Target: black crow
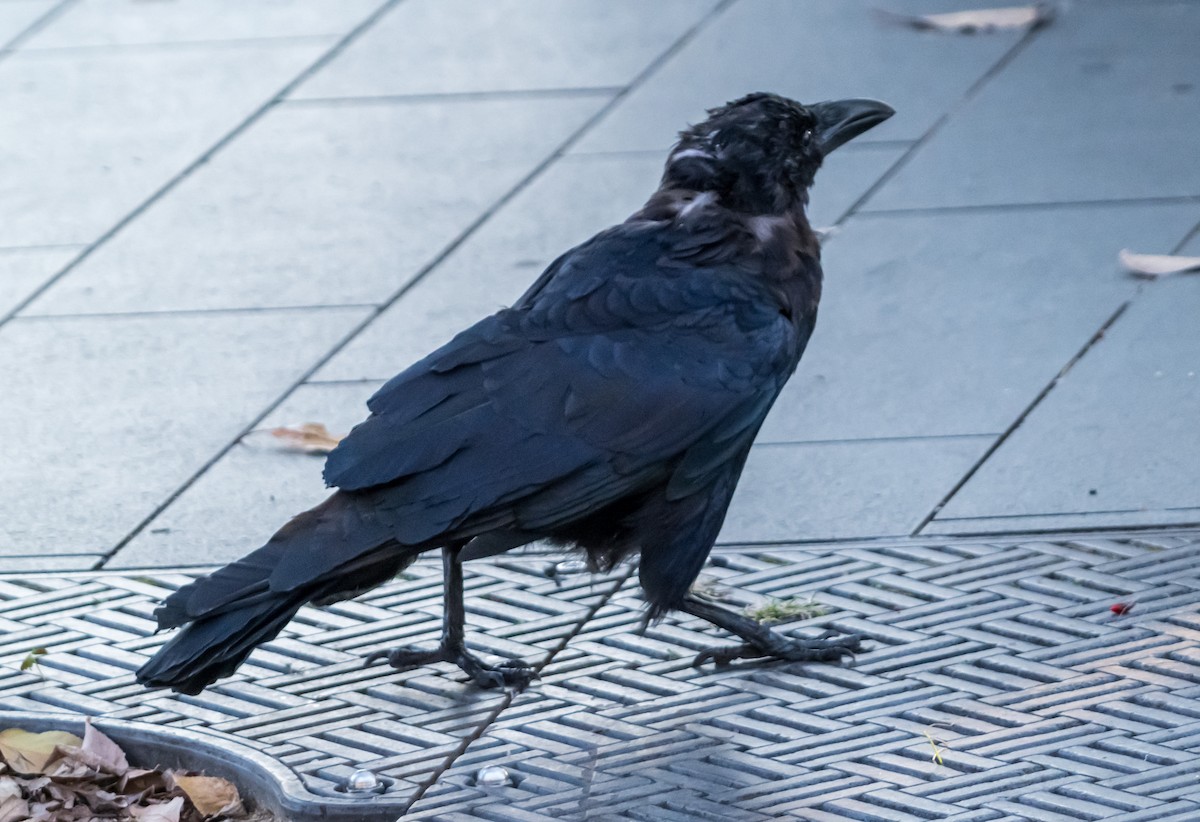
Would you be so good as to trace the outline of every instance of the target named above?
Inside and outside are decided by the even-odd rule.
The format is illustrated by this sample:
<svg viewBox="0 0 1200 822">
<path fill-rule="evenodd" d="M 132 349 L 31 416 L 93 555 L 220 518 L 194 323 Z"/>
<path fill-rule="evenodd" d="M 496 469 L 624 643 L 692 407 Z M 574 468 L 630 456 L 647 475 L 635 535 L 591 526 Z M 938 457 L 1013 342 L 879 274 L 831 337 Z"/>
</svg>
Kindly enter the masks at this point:
<svg viewBox="0 0 1200 822">
<path fill-rule="evenodd" d="M 769 657 L 797 660 L 835 660 L 857 648 L 859 637 L 793 640 L 688 593 L 713 546 L 755 435 L 784 384 L 795 369 L 815 324 L 822 279 L 818 241 L 805 216 L 809 188 L 825 154 L 894 114 L 883 102 L 855 99 L 804 105 L 773 94 L 755 93 L 710 111 L 707 120 L 684 131 L 668 157 L 661 184 L 638 213 L 557 258 L 514 306 L 482 320 L 385 384 L 367 403 L 371 413 L 328 457 L 323 476 L 337 491 L 320 505 L 291 519 L 259 550 L 171 594 L 156 612 L 159 628 L 184 627 L 137 674 L 140 682 L 193 694 L 232 672 L 256 646 L 275 637 L 302 605 L 346 599 L 387 581 L 427 550 L 441 548 L 445 575 L 445 618 L 441 644 L 434 650 L 399 648 L 370 655 L 398 667 L 453 661 L 481 686 L 525 685 L 533 671 L 519 659 L 492 666 L 465 650 L 461 561 L 503 552 L 538 539 L 584 550 L 592 567 L 605 569 L 636 552 L 650 619 L 678 609 L 736 634 L 744 643 L 703 653 L 696 660 Z"/>
</svg>

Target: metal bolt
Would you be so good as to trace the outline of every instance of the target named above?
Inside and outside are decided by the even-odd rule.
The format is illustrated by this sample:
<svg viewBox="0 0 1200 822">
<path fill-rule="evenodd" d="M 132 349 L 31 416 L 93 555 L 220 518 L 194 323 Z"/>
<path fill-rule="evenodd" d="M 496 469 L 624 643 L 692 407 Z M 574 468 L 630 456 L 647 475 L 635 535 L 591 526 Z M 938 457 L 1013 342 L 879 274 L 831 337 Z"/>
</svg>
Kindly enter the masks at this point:
<svg viewBox="0 0 1200 822">
<path fill-rule="evenodd" d="M 372 772 L 368 770 L 356 770 L 347 778 L 345 788 L 348 793 L 373 793 L 378 791 L 380 783 L 378 777 Z"/>
<path fill-rule="evenodd" d="M 477 771 L 475 778 L 476 785 L 485 788 L 490 788 L 505 787 L 512 784 L 512 779 L 507 769 L 501 766 L 492 765 L 483 767 Z"/>
</svg>

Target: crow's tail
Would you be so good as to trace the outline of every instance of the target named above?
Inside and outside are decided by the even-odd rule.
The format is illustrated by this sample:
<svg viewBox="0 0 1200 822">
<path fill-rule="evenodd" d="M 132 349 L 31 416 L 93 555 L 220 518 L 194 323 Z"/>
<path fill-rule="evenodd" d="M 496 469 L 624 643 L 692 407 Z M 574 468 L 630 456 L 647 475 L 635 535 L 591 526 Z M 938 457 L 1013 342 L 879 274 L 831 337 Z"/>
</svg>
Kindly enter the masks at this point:
<svg viewBox="0 0 1200 822">
<path fill-rule="evenodd" d="M 321 505 L 294 518 L 256 552 L 174 592 L 156 611 L 159 629 L 185 626 L 137 671 L 138 682 L 155 687 L 168 687 L 184 693 L 198 693 L 218 678 L 231 674 L 257 646 L 272 639 L 307 601 L 327 602 L 350 597 L 390 579 L 417 556 L 421 548 L 400 545 L 390 538 L 390 530 L 375 520 L 368 506 L 359 505 L 353 496 L 337 492 Z"/>
</svg>

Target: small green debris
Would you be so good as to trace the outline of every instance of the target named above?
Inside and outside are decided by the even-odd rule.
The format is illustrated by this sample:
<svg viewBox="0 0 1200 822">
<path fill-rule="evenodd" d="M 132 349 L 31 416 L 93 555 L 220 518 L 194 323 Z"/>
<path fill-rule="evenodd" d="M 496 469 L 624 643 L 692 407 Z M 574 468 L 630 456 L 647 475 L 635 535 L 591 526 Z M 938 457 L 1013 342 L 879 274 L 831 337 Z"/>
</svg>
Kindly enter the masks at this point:
<svg viewBox="0 0 1200 822">
<path fill-rule="evenodd" d="M 47 649 L 43 647 L 37 647 L 28 652 L 20 664 L 20 671 L 27 671 L 40 664 L 39 657 L 47 654 Z"/>
<path fill-rule="evenodd" d="M 829 610 L 813 598 L 803 599 L 792 597 L 787 599 L 770 598 L 764 603 L 756 607 L 747 607 L 745 614 L 759 623 L 766 624 L 788 621 L 798 619 L 807 619 L 825 615 Z"/>
<path fill-rule="evenodd" d="M 939 745 L 939 741 L 934 738 L 930 732 L 927 729 L 924 733 L 932 748 L 932 755 L 931 760 L 939 766 L 944 765 L 942 754 L 942 749 Z"/>
</svg>

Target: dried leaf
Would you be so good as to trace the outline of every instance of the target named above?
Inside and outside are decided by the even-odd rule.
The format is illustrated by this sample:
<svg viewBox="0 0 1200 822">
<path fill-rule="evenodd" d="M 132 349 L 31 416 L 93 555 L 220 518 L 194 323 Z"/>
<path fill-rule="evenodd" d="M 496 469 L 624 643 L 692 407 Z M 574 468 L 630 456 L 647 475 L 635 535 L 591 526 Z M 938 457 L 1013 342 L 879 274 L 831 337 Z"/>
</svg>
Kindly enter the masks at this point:
<svg viewBox="0 0 1200 822">
<path fill-rule="evenodd" d="M 31 812 L 28 802 L 22 798 L 22 789 L 15 779 L 5 776 L 0 776 L 0 822 L 23 822 L 31 817 Z"/>
<path fill-rule="evenodd" d="M 876 14 L 885 21 L 921 30 L 972 34 L 1005 30 L 1037 28 L 1051 21 L 1056 13 L 1051 3 L 1037 3 L 1032 5 L 968 10 L 936 14 L 908 15 L 877 9 Z"/>
<path fill-rule="evenodd" d="M 124 774 L 129 768 L 128 760 L 123 750 L 114 742 L 91 724 L 91 718 L 87 718 L 85 726 L 85 730 L 81 750 L 90 755 L 102 764 L 104 770 L 119 776 Z"/>
<path fill-rule="evenodd" d="M 1200 271 L 1200 257 L 1146 254 L 1133 253 L 1126 249 L 1122 249 L 1118 255 L 1119 262 L 1129 271 L 1137 276 L 1151 279 L 1174 274 L 1194 272 Z"/>
<path fill-rule="evenodd" d="M 174 775 L 174 781 L 200 813 L 207 817 L 225 814 L 234 814 L 243 812 L 239 795 L 235 785 L 220 777 Z"/>
<path fill-rule="evenodd" d="M 128 811 L 132 818 L 144 822 L 180 822 L 180 816 L 183 810 L 184 802 L 184 797 L 176 797 L 169 802 L 155 804 L 148 806 L 129 807 Z"/>
<path fill-rule="evenodd" d="M 312 454 L 327 454 L 335 448 L 342 438 L 331 434 L 323 423 L 308 422 L 296 425 L 275 428 L 270 430 L 271 435 L 279 440 L 279 445 L 286 449 Z"/>
<path fill-rule="evenodd" d="M 75 735 L 59 731 L 50 731 L 37 734 L 14 728 L 0 732 L 0 755 L 15 772 L 27 774 L 40 774 L 49 762 L 57 758 L 56 747 L 79 747 L 83 741 Z"/>
</svg>

